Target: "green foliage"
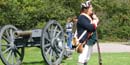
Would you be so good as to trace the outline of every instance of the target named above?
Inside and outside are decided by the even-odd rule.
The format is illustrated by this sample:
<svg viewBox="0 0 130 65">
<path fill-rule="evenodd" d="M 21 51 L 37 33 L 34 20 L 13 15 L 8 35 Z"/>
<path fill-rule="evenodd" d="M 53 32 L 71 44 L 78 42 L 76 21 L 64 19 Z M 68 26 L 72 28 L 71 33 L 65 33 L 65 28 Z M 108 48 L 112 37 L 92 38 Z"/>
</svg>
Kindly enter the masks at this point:
<svg viewBox="0 0 130 65">
<path fill-rule="evenodd" d="M 0 26 L 2 26 L 8 24 L 12 24 L 16 26 L 21 29 L 30 29 L 39 28 L 43 28 L 46 23 L 47 22 L 51 19 L 55 19 L 55 20 L 59 21 L 59 22 L 64 28 L 66 21 L 67 17 L 70 17 L 75 15 L 79 15 L 80 11 L 80 6 L 81 2 L 87 1 L 85 0 L 0 0 Z M 129 7 L 130 1 L 128 0 L 92 0 L 92 5 L 93 3 L 94 10 L 100 19 L 100 22 L 98 30 L 99 36 L 100 39 L 110 41 L 108 40 L 115 41 L 122 40 L 126 40 L 130 38 L 130 5 Z"/>
<path fill-rule="evenodd" d="M 100 19 L 99 29 L 98 30 L 99 34 L 99 38 L 103 40 L 110 41 L 125 41 L 130 38 L 130 13 L 129 15 L 130 11 L 130 5 L 129 7 L 130 1 L 128 0 L 124 0 L 126 1 L 122 0 L 118 1 L 120 0 L 94 0 L 93 2 L 96 13 L 99 17 Z"/>
<path fill-rule="evenodd" d="M 67 18 L 68 16 L 73 15 L 74 15 L 74 11 L 75 10 L 71 11 L 73 9 L 69 9 L 69 7 L 67 7 L 64 5 L 65 1 L 57 0 L 1 0 L 0 3 L 0 25 L 2 26 L 6 24 L 12 24 L 16 26 L 21 29 L 25 29 L 23 30 L 33 28 L 39 24 L 41 22 L 46 22 L 50 19 L 63 20 Z"/>
<path fill-rule="evenodd" d="M 1 7 L 1 10 L 0 10 L 2 13 L 2 15 L 0 15 L 1 16 L 5 17 L 4 18 L 4 20 L 2 20 L 1 24 L 0 22 L 1 25 L 6 24 L 12 24 L 22 29 L 28 29 L 33 27 L 39 22 L 43 20 L 39 18 L 42 16 L 40 15 L 41 13 L 40 14 L 41 10 L 40 11 L 41 7 L 42 9 L 41 4 L 44 4 L 39 0 L 34 0 L 36 1 L 32 0 L 9 0 L 5 1 L 2 2 L 7 3 L 3 5 L 4 8 Z"/>
</svg>

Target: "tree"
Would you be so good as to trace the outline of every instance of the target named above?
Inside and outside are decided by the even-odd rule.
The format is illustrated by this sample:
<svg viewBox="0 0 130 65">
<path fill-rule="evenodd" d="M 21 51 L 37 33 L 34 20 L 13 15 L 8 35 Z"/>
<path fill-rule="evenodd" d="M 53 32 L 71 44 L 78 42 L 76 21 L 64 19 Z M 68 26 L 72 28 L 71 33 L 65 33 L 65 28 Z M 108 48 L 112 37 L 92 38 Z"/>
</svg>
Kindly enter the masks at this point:
<svg viewBox="0 0 130 65">
<path fill-rule="evenodd" d="M 0 26 L 7 25 L 5 24 L 10 24 L 14 25 L 19 28 L 24 30 L 29 29 L 40 28 L 44 27 L 44 26 L 50 19 L 54 19 L 58 21 L 62 26 L 63 28 L 65 25 L 67 17 L 70 17 L 76 15 L 78 16 L 80 13 L 80 5 L 81 3 L 87 1 L 85 0 L 0 0 Z M 98 29 L 99 34 L 99 38 L 103 40 L 112 40 L 110 41 L 127 40 L 129 37 L 130 39 L 130 5 L 129 7 L 130 1 L 128 0 L 92 0 L 92 3 L 94 10 L 98 16 L 100 20 L 100 23 Z"/>
</svg>

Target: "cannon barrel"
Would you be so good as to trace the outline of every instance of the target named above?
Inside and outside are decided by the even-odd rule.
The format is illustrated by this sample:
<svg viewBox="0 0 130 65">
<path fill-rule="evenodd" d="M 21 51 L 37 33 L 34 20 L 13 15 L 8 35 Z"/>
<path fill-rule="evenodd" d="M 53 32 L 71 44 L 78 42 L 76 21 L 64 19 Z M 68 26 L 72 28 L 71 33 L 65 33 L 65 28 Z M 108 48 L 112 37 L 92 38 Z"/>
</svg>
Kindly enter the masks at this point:
<svg viewBox="0 0 130 65">
<path fill-rule="evenodd" d="M 28 36 L 32 35 L 32 31 L 15 31 L 15 35 L 18 36 Z"/>
</svg>

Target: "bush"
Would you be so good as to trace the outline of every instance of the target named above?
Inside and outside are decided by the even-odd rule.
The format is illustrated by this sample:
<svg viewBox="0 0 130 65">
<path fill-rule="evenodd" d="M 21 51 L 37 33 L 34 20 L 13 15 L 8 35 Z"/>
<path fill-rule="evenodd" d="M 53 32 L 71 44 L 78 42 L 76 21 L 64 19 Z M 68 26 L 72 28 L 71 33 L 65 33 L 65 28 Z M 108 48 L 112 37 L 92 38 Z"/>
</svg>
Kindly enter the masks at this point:
<svg viewBox="0 0 130 65">
<path fill-rule="evenodd" d="M 53 19 L 57 20 L 64 28 L 66 22 L 66 18 L 75 15 L 79 15 L 80 13 L 80 3 L 85 1 L 87 0 L 0 0 L 0 26 L 2 26 L 8 24 L 12 24 L 18 27 L 19 28 L 24 30 L 29 29 L 40 28 L 44 27 L 44 25 L 50 20 L 48 19 Z M 128 0 L 92 0 L 92 5 L 93 3 L 94 10 L 98 16 L 100 20 L 100 22 L 98 30 L 99 35 L 99 39 L 107 39 L 107 41 L 114 39 L 115 41 L 122 40 L 128 40 L 126 39 L 130 38 L 130 5 L 129 7 L 130 1 Z"/>
</svg>

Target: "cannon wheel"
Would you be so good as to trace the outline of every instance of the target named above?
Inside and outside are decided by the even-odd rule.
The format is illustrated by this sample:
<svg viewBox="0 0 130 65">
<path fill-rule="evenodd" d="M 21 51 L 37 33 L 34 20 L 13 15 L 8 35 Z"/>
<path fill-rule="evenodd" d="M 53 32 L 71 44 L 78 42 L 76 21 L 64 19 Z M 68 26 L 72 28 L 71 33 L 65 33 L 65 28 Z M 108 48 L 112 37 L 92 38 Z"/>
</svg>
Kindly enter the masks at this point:
<svg viewBox="0 0 130 65">
<path fill-rule="evenodd" d="M 63 30 L 60 24 L 55 21 L 56 20 L 52 20 L 48 22 L 47 25 L 43 28 L 42 32 L 41 43 L 41 49 L 42 55 L 44 59 L 47 63 L 49 65 L 57 65 L 61 63 L 63 56 L 64 52 L 65 48 L 64 50 L 65 46 L 64 48 L 64 42 L 65 40 Z"/>
<path fill-rule="evenodd" d="M 7 25 L 3 27 L 2 27 L 0 31 L 0 57 L 2 61 L 5 65 L 17 65 L 21 64 L 22 61 L 24 56 L 24 48 L 19 48 L 14 44 L 15 40 L 15 38 L 14 31 L 19 30 L 17 28 L 11 25 Z"/>
</svg>

